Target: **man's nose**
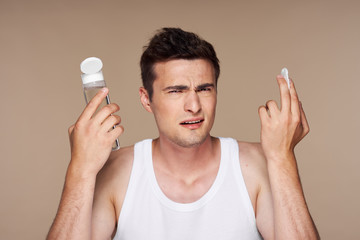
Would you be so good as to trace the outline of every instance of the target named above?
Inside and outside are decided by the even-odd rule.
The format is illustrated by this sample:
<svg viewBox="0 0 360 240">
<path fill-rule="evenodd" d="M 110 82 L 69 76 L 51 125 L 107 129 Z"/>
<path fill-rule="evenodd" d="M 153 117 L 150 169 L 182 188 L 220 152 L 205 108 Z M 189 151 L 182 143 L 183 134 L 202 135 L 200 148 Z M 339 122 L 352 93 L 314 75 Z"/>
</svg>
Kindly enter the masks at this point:
<svg viewBox="0 0 360 240">
<path fill-rule="evenodd" d="M 201 104 L 200 99 L 196 91 L 190 91 L 187 95 L 185 99 L 184 109 L 186 112 L 197 113 L 201 110 Z"/>
</svg>

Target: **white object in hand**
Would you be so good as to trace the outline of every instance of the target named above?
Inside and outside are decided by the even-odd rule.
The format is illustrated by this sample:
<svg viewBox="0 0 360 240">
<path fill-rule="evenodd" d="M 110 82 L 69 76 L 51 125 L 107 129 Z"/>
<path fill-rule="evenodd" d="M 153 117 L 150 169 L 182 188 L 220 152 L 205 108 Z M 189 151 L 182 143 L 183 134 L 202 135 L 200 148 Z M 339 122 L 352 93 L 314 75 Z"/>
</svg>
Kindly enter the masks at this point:
<svg viewBox="0 0 360 240">
<path fill-rule="evenodd" d="M 88 104 L 91 99 L 96 95 L 99 90 L 106 86 L 106 85 L 102 71 L 103 63 L 99 58 L 91 57 L 86 59 L 80 64 L 80 68 L 83 74 L 81 76 L 83 84 L 83 87 L 86 104 Z M 110 104 L 110 99 L 108 94 L 105 99 L 101 103 L 98 108 L 96 112 L 103 107 L 108 104 Z M 118 138 L 116 139 L 113 145 L 112 150 L 118 150 L 120 147 Z M 113 129 L 116 127 L 114 125 Z"/>
<path fill-rule="evenodd" d="M 283 68 L 281 71 L 281 74 L 287 82 L 289 90 L 290 90 L 290 82 L 288 73 L 288 69 L 287 68 Z"/>
</svg>

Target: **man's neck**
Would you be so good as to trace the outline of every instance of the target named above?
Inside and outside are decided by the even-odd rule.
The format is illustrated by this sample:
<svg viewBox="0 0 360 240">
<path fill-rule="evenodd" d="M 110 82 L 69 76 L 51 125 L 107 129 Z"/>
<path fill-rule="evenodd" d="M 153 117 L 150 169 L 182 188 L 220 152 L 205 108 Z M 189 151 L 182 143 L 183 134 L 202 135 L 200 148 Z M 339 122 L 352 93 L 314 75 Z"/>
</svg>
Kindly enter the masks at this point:
<svg viewBox="0 0 360 240">
<path fill-rule="evenodd" d="M 219 140 L 216 138 L 214 138 L 209 135 L 205 140 L 205 141 L 197 146 L 191 147 L 183 147 L 176 144 L 166 139 L 160 138 L 153 140 L 153 157 L 154 165 L 155 169 L 162 171 L 166 171 L 168 174 L 172 174 L 175 178 L 179 177 L 180 178 L 195 178 L 199 176 L 199 174 L 205 170 L 213 164 L 218 165 L 220 160 L 220 155 Z"/>
</svg>

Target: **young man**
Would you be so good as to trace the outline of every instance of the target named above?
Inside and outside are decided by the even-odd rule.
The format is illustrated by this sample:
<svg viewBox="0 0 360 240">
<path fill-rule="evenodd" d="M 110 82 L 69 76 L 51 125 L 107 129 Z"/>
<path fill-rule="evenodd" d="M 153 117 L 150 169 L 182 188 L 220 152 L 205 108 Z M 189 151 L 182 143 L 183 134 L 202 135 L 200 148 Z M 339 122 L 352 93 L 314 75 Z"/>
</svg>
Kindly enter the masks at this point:
<svg viewBox="0 0 360 240">
<path fill-rule="evenodd" d="M 215 51 L 211 45 L 194 34 L 173 28 L 164 28 L 152 38 L 141 59 L 143 86 L 139 89 L 141 102 L 145 109 L 154 114 L 160 137 L 153 140 L 149 139 L 111 153 L 111 148 L 115 139 L 121 135 L 120 117 L 114 114 L 120 108 L 114 103 L 104 107 L 95 114 L 97 108 L 108 92 L 106 88 L 99 92 L 87 106 L 75 124 L 69 128 L 71 147 L 71 160 L 68 168 L 64 190 L 57 215 L 47 239 L 154 239 L 158 240 L 187 239 L 225 240 L 232 239 L 319 239 L 318 234 L 307 207 L 299 178 L 293 147 L 310 131 L 305 116 L 292 81 L 289 90 L 286 81 L 281 76 L 277 76 L 281 97 L 281 109 L 273 100 L 259 108 L 261 124 L 261 143 L 246 143 L 227 138 L 215 138 L 209 135 L 214 121 L 217 98 L 217 82 L 220 70 Z M 113 125 L 118 125 L 114 130 L 108 131 Z"/>
</svg>

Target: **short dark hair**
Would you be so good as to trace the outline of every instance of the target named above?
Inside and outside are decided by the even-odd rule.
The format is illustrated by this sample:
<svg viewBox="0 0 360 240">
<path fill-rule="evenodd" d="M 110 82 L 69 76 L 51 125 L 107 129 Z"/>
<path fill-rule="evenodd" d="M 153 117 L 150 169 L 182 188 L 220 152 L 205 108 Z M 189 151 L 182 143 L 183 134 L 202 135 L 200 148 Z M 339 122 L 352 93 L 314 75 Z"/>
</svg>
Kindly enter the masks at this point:
<svg viewBox="0 0 360 240">
<path fill-rule="evenodd" d="M 217 82 L 220 72 L 219 60 L 213 47 L 210 43 L 204 40 L 194 33 L 184 31 L 179 28 L 161 28 L 150 40 L 149 45 L 144 47 L 144 51 L 141 57 L 140 63 L 143 86 L 148 91 L 150 102 L 153 94 L 153 83 L 156 78 L 154 67 L 155 63 L 178 59 L 186 59 L 190 60 L 195 59 L 204 59 L 209 61 L 213 65 L 215 74 L 215 85 Z"/>
</svg>

